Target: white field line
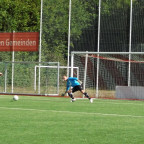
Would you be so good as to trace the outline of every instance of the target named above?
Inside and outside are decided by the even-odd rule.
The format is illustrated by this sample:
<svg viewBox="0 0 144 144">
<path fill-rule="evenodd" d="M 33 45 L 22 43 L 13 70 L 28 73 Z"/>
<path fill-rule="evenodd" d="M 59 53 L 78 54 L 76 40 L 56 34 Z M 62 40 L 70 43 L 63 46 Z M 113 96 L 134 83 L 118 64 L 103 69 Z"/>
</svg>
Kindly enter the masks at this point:
<svg viewBox="0 0 144 144">
<path fill-rule="evenodd" d="M 116 102 L 112 101 L 114 102 L 111 101 L 111 102 L 106 101 L 108 102 L 104 101 L 103 102 L 101 101 L 96 102 L 99 103 L 109 104 L 120 105 L 134 105 L 138 106 L 136 105 L 140 106 L 144 106 L 144 104 L 143 103 L 139 104 L 141 103 L 135 103 L 125 102 L 126 103 L 119 102 L 121 103 Z"/>
<path fill-rule="evenodd" d="M 144 103 L 134 103 L 129 101 L 127 102 L 124 100 L 110 100 L 102 99 L 104 100 L 100 99 L 93 98 L 94 101 L 97 101 L 97 103 L 112 104 L 116 104 L 117 106 L 117 104 L 122 105 L 120 104 L 125 105 L 143 105 L 144 107 Z M 75 98 L 78 100 L 87 100 L 87 98 Z M 121 102 L 116 102 L 119 101 Z M 123 101 L 125 102 L 122 102 Z"/>
<path fill-rule="evenodd" d="M 140 118 L 144 118 L 144 116 L 142 115 L 137 115 L 139 116 L 133 115 L 127 115 L 115 114 L 111 114 L 99 113 L 95 113 L 91 112 L 93 113 L 89 112 L 79 112 L 65 111 L 50 110 L 45 110 L 35 109 L 31 109 L 17 108 L 12 108 L 4 107 L 0 107 L 0 109 L 13 110 L 29 111 L 35 111 L 44 112 L 48 112 L 63 113 L 76 114 L 91 115 L 95 115 L 106 116 L 121 117 L 125 117 Z"/>
</svg>

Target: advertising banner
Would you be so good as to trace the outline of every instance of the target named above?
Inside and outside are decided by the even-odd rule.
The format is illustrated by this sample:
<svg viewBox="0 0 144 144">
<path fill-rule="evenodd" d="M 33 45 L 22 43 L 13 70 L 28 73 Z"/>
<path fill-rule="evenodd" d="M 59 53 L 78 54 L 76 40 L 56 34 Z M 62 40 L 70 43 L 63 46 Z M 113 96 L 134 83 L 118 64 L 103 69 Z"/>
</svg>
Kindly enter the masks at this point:
<svg viewBox="0 0 144 144">
<path fill-rule="evenodd" d="M 16 32 L 12 33 L 0 33 L 0 51 L 38 51 L 39 43 L 39 32 Z"/>
</svg>

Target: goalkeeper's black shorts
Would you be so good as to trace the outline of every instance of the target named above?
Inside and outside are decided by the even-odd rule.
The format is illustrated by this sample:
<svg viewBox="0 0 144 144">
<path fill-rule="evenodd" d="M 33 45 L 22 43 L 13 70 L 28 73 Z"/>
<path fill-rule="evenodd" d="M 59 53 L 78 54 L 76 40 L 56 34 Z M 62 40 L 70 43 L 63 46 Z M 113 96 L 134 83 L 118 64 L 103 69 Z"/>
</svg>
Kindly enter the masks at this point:
<svg viewBox="0 0 144 144">
<path fill-rule="evenodd" d="M 82 86 L 80 85 L 78 85 L 72 88 L 72 93 L 74 93 L 74 92 L 83 90 Z"/>
</svg>

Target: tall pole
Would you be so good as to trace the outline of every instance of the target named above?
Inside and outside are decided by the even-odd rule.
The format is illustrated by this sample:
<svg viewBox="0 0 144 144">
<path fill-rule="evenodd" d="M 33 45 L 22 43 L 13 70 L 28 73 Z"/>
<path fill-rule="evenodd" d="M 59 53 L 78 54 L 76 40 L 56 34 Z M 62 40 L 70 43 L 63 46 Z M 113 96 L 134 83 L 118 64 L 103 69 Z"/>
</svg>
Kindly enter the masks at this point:
<svg viewBox="0 0 144 144">
<path fill-rule="evenodd" d="M 12 52 L 12 88 L 11 92 L 13 93 L 14 85 L 13 86 L 14 80 L 14 60 L 15 62 L 14 58 L 15 60 L 14 55 L 15 54 L 13 50 Z"/>
<path fill-rule="evenodd" d="M 101 18 L 100 20 L 101 16 L 101 0 L 99 0 L 99 10 L 98 23 L 98 44 L 97 48 L 98 48 L 97 52 L 101 51 L 100 50 L 100 26 Z M 98 92 L 99 86 L 98 88 L 99 82 L 99 55 L 98 53 L 97 64 L 97 70 L 96 83 L 96 98 L 98 98 Z"/>
<path fill-rule="evenodd" d="M 14 64 L 15 58 L 14 45 L 12 47 L 12 82 L 11 80 L 12 84 L 12 88 L 11 91 L 13 94 L 14 88 L 14 84 L 13 86 L 14 80 Z M 13 42 L 14 41 L 15 31 L 13 31 L 12 38 Z"/>
<path fill-rule="evenodd" d="M 41 55 L 42 41 L 42 20 L 43 6 L 43 0 L 41 0 L 41 10 L 40 23 L 40 38 L 39 51 L 39 66 L 42 64 L 40 64 L 41 62 Z M 40 67 L 39 67 L 39 71 L 38 84 L 38 94 L 40 94 Z"/>
<path fill-rule="evenodd" d="M 68 24 L 69 22 L 68 33 L 68 52 L 67 56 L 68 54 L 67 63 L 67 76 L 69 76 L 69 70 L 70 56 L 70 45 L 71 31 L 71 0 L 69 0 L 69 20 Z M 72 75 L 72 74 L 71 73 L 71 75 Z"/>
<path fill-rule="evenodd" d="M 43 6 L 43 0 L 41 0 L 41 9 L 40 22 L 40 38 L 39 51 L 39 62 L 41 62 L 41 54 L 42 40 L 42 20 Z"/>
<path fill-rule="evenodd" d="M 132 0 L 131 0 L 130 9 L 130 28 L 129 41 L 129 52 L 131 52 L 131 48 L 132 34 Z M 130 63 L 131 58 L 131 54 L 129 54 L 129 62 L 128 75 L 128 86 L 132 85 L 131 84 L 131 61 Z"/>
<path fill-rule="evenodd" d="M 85 64 L 84 77 L 83 89 L 85 90 L 86 88 L 86 81 L 87 71 L 88 59 L 88 54 L 86 54 L 85 59 Z M 83 97 L 84 99 L 84 94 Z M 86 52 L 87 52 L 87 51 L 86 50 Z"/>
<path fill-rule="evenodd" d="M 75 54 L 71 53 L 71 77 L 73 77 L 73 73 L 74 61 L 74 55 Z M 67 65 L 67 70 L 69 68 Z M 68 92 L 66 95 L 68 96 Z"/>
</svg>

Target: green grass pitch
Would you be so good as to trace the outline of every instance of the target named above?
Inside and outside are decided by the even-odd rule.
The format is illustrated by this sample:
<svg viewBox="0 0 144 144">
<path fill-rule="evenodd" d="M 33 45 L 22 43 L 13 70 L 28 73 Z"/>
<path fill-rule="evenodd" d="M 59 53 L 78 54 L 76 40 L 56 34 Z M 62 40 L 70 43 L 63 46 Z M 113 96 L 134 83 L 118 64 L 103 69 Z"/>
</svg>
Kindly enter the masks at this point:
<svg viewBox="0 0 144 144">
<path fill-rule="evenodd" d="M 90 103 L 87 99 L 81 100 L 71 103 L 69 98 L 61 98 L 41 97 L 19 96 L 20 99 L 17 101 L 12 101 L 12 96 L 0 96 L 0 143 L 3 144 L 140 144 L 144 143 L 144 101 L 135 101 L 117 100 L 113 100 L 95 99 L 94 103 Z"/>
</svg>

